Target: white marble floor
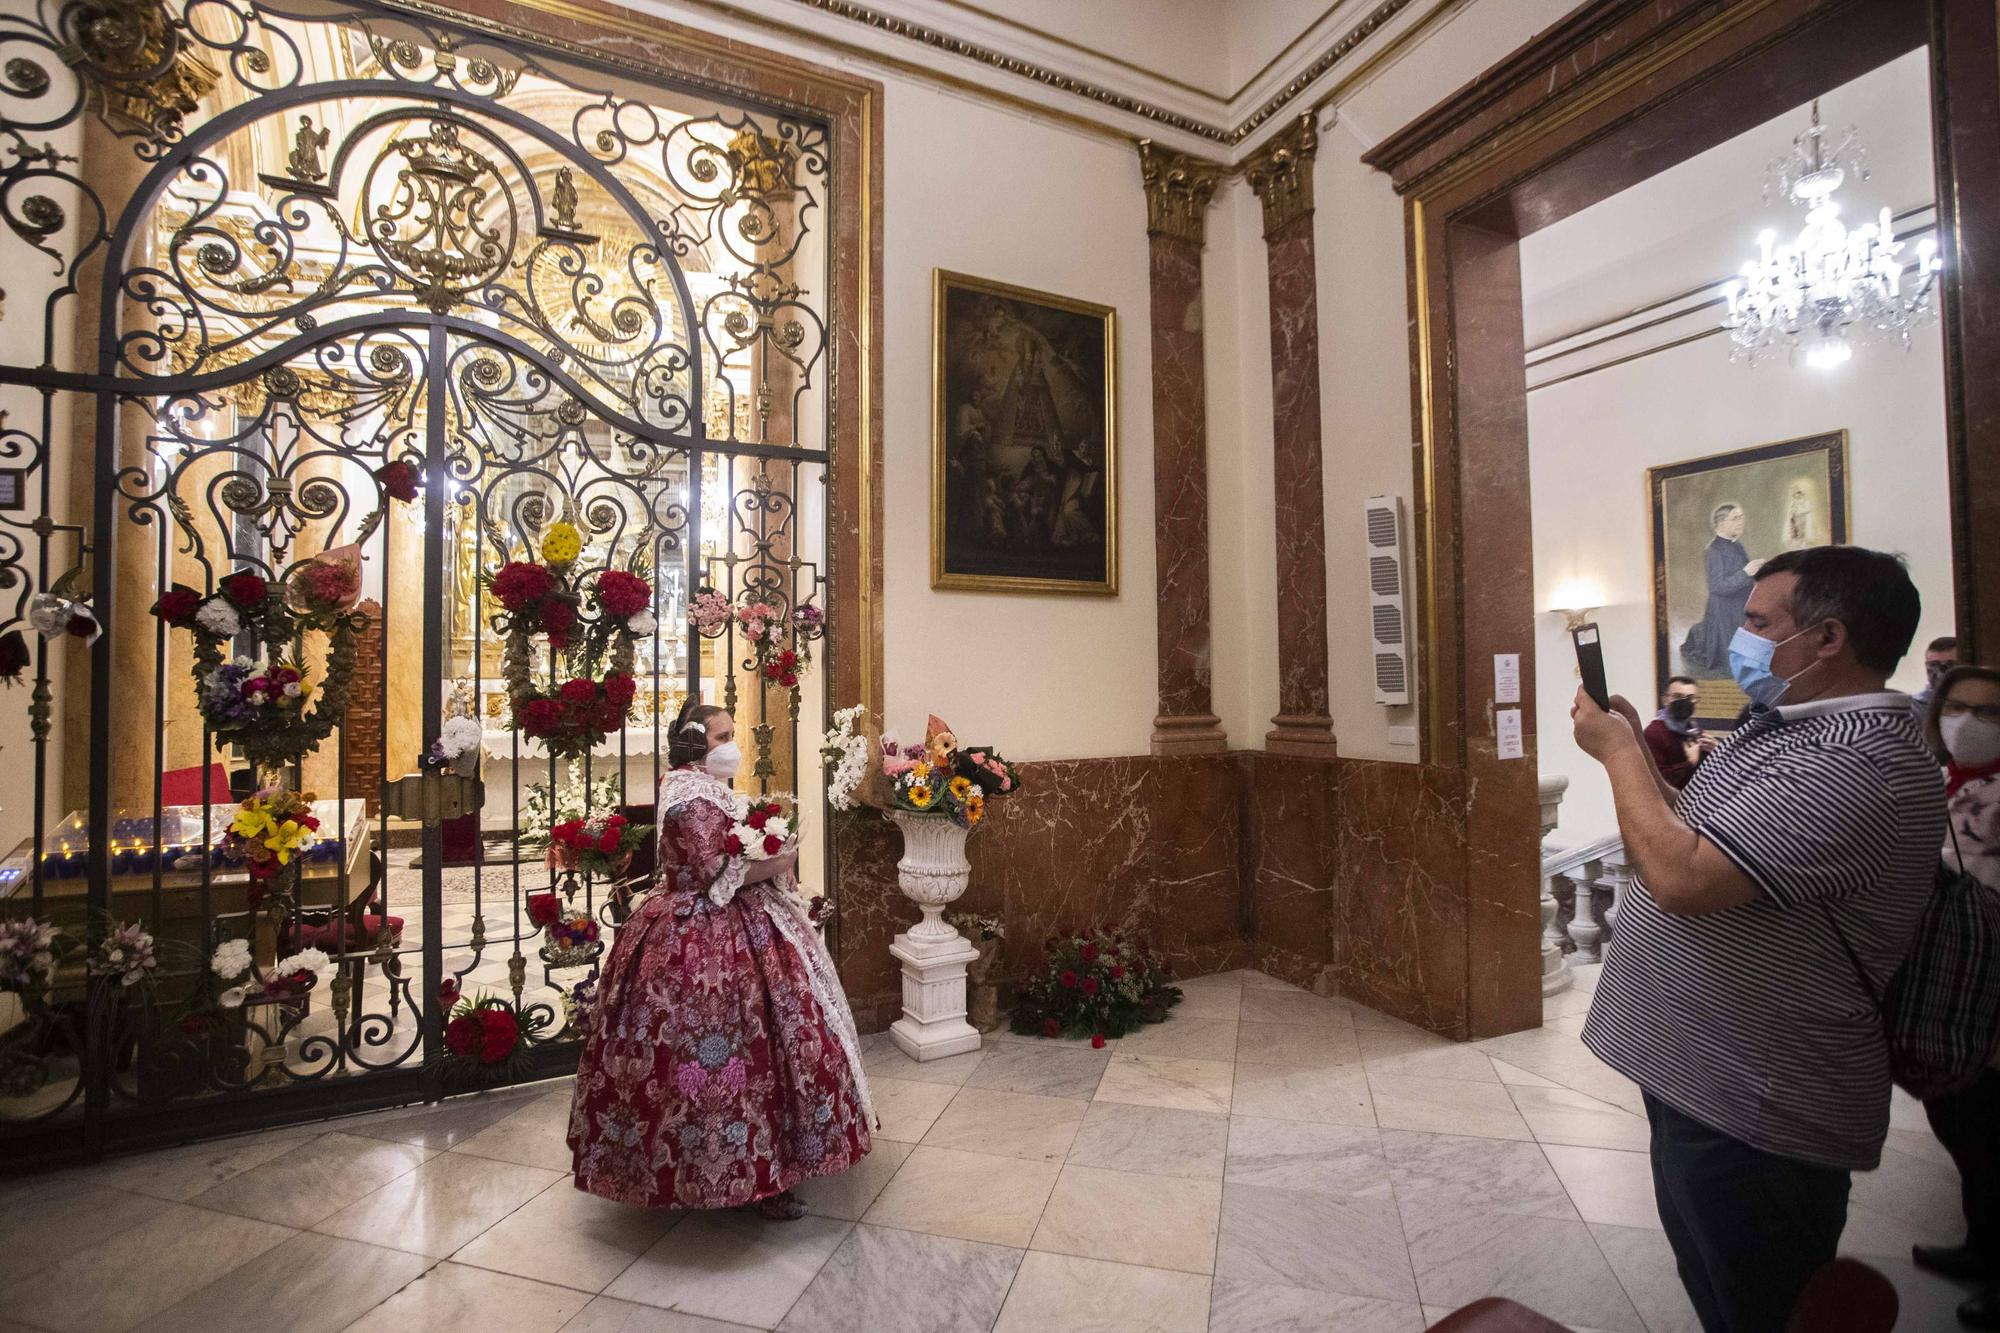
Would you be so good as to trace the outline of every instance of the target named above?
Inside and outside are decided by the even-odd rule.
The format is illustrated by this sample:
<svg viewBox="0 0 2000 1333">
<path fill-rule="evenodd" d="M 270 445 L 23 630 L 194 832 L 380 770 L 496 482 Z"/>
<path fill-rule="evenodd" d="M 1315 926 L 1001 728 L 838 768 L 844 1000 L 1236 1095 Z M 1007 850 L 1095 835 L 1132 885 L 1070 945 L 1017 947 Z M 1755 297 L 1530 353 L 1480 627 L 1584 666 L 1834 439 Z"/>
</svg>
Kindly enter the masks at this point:
<svg viewBox="0 0 2000 1333">
<path fill-rule="evenodd" d="M 1536 1032 L 1456 1046 L 1379 1015 L 1244 972 L 1192 981 L 1172 1021 L 1099 1050 L 1001 1035 L 975 1054 L 919 1066 L 873 1038 L 868 1059 L 883 1126 L 870 1159 L 846 1176 L 805 1186 L 813 1215 L 782 1225 L 738 1215 L 649 1213 L 595 1201 L 570 1187 L 563 1134 L 569 1087 L 560 1083 L 174 1150 L 13 1184 L 0 1193 L 0 1332 L 364 1330 L 497 1333 L 942 1333 L 1063 1329 L 1078 1333 L 1362 1333 L 1413 1330 L 1486 1293 L 1509 1294 L 1578 1329 L 1673 1333 L 1693 1329 L 1653 1207 L 1637 1089 L 1596 1062 L 1576 1040 L 1593 981 L 1586 968 Z M 1910 1267 L 1911 1241 L 1959 1239 L 1955 1173 L 1912 1103 L 1899 1097 L 1883 1168 L 1857 1180 L 1845 1248 L 1882 1268 L 1904 1294 L 1904 1330 L 1949 1329 L 1961 1290 Z"/>
</svg>

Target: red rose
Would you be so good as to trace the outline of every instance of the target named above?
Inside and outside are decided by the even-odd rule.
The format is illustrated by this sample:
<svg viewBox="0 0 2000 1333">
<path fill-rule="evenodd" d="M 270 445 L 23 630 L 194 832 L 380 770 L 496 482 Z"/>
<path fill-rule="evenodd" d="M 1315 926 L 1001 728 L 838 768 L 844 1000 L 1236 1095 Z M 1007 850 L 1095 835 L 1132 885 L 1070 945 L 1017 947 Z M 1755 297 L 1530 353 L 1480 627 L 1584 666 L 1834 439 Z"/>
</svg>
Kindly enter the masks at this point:
<svg viewBox="0 0 2000 1333">
<path fill-rule="evenodd" d="M 743 855 L 745 850 L 744 844 L 738 836 L 732 833 L 725 837 L 724 847 L 727 855 L 734 857 L 739 857 Z"/>
<path fill-rule="evenodd" d="M 798 679 L 794 673 L 786 672 L 780 676 L 779 683 L 787 689 L 797 687 Z"/>
<path fill-rule="evenodd" d="M 1043 1032 L 1046 1037 L 1054 1038 L 1060 1035 L 1061 1025 L 1057 1019 L 1049 1018 L 1044 1021 Z"/>
<path fill-rule="evenodd" d="M 1098 994 L 1099 984 L 1095 976 L 1084 976 L 1081 981 L 1081 987 L 1084 994 L 1089 995 Z"/>
<path fill-rule="evenodd" d="M 765 665 L 762 674 L 766 680 L 777 680 L 782 672 L 778 663 L 773 662 Z"/>
<path fill-rule="evenodd" d="M 602 683 L 605 697 L 619 708 L 621 712 L 629 707 L 636 695 L 636 683 L 630 674 L 622 672 L 611 672 L 604 677 Z"/>
<path fill-rule="evenodd" d="M 1103 1049 L 1106 1044 L 1106 1038 L 1100 1033 L 1095 1033 L 1091 1039 L 1091 1045 L 1093 1049 Z"/>
<path fill-rule="evenodd" d="M 1122 964 L 1113 964 L 1110 970 L 1110 975 L 1113 980 L 1118 980 L 1123 978 L 1126 973 L 1126 967 Z"/>
<path fill-rule="evenodd" d="M 374 475 L 386 494 L 391 498 L 406 503 L 414 501 L 418 496 L 420 484 L 420 475 L 417 469 L 407 461 L 398 460 L 387 463 L 375 471 Z"/>
<path fill-rule="evenodd" d="M 1094 943 L 1085 943 L 1080 950 L 1081 958 L 1087 962 L 1095 961 L 1099 955 L 1098 946 Z"/>
<path fill-rule="evenodd" d="M 568 602 L 557 598 L 548 598 L 542 604 L 540 610 L 541 627 L 548 637 L 551 647 L 559 651 L 567 647 L 570 633 L 576 623 L 576 611 Z"/>
<path fill-rule="evenodd" d="M 597 850 L 605 855 L 613 855 L 619 852 L 622 840 L 620 832 L 615 829 L 607 828 L 598 839 Z"/>
<path fill-rule="evenodd" d="M 619 570 L 607 570 L 599 575 L 596 586 L 598 604 L 608 614 L 623 620 L 648 608 L 652 597 L 651 589 L 646 580 L 634 574 Z"/>
<path fill-rule="evenodd" d="M 460 984 L 456 976 L 445 980 L 438 989 L 438 999 L 440 1007 L 448 1009 L 456 1004 L 460 997 Z"/>
<path fill-rule="evenodd" d="M 528 562 L 510 562 L 493 576 L 490 586 L 494 595 L 508 611 L 517 613 L 539 602 L 555 589 L 555 580 L 550 571 L 541 565 Z"/>
<path fill-rule="evenodd" d="M 775 835 L 767 834 L 763 840 L 763 849 L 767 856 L 776 855 L 784 847 L 784 841 Z"/>
<path fill-rule="evenodd" d="M 151 612 L 171 625 L 181 626 L 191 622 L 203 599 L 199 593 L 182 585 L 176 585 L 161 595 Z"/>
<path fill-rule="evenodd" d="M 479 1059 L 481 1063 L 490 1064 L 503 1062 L 512 1054 L 518 1041 L 519 1031 L 518 1023 L 513 1014 L 504 1008 L 489 1008 L 480 1011 Z"/>
<path fill-rule="evenodd" d="M 760 806 L 752 808 L 745 820 L 749 827 L 759 831 L 764 829 L 770 817 L 771 813 L 768 807 Z"/>
<path fill-rule="evenodd" d="M 262 603 L 267 595 L 268 585 L 263 578 L 249 571 L 240 571 L 221 580 L 219 587 L 224 595 L 238 606 L 245 609 L 252 608 Z"/>
<path fill-rule="evenodd" d="M 561 705 L 553 699 L 532 699 L 519 709 L 519 720 L 522 731 L 532 738 L 540 738 L 552 735 L 561 724 Z"/>
<path fill-rule="evenodd" d="M 1075 989 L 1078 985 L 1078 974 L 1071 970 L 1066 970 L 1059 976 L 1058 981 L 1061 986 L 1068 989 Z"/>
<path fill-rule="evenodd" d="M 558 919 L 561 914 L 561 901 L 555 893 L 529 894 L 526 902 L 528 918 L 538 927 L 545 926 Z"/>
<path fill-rule="evenodd" d="M 598 688 L 595 682 L 586 678 L 578 678 L 564 682 L 559 694 L 563 702 L 572 706 L 586 706 L 596 701 Z"/>
<path fill-rule="evenodd" d="M 444 1042 L 448 1050 L 456 1057 L 469 1058 L 480 1043 L 481 1025 L 473 1015 L 464 1015 L 449 1022 L 445 1028 Z"/>
</svg>

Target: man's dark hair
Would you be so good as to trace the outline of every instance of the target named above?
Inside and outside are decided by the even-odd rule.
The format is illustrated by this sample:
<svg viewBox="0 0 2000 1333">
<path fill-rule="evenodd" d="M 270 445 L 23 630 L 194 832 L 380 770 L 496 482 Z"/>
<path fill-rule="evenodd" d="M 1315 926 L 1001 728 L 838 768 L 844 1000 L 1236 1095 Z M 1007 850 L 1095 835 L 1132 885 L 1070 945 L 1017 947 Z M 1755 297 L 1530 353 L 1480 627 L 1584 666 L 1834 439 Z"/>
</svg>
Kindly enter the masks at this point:
<svg viewBox="0 0 2000 1333">
<path fill-rule="evenodd" d="M 1666 683 L 1669 687 L 1676 684 L 1687 684 L 1699 688 L 1699 682 L 1690 676 L 1682 675 L 1674 675 L 1669 677 Z"/>
<path fill-rule="evenodd" d="M 1958 645 L 1958 640 L 1956 636 L 1941 636 L 1931 641 L 1926 648 L 1926 652 L 1956 652 Z"/>
<path fill-rule="evenodd" d="M 1909 649 L 1921 615 L 1921 599 L 1901 556 L 1842 544 L 1787 551 L 1766 560 L 1755 576 L 1758 582 L 1782 572 L 1796 575 L 1789 608 L 1794 628 L 1803 630 L 1831 618 L 1846 626 L 1857 662 L 1872 670 L 1891 673 Z"/>
</svg>

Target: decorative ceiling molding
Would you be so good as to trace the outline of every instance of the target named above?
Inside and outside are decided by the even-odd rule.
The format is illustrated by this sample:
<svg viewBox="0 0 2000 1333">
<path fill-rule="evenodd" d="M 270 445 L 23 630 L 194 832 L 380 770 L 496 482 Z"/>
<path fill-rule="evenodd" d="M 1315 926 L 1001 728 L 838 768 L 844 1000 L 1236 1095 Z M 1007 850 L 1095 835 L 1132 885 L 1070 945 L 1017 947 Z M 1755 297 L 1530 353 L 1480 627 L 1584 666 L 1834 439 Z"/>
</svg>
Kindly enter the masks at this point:
<svg viewBox="0 0 2000 1333">
<path fill-rule="evenodd" d="M 1381 0 L 1356 24 L 1344 32 L 1245 118 L 1234 125 L 1218 124 L 958 36 L 848 0 L 784 0 L 789 3 L 922 45 L 932 50 L 966 59 L 1006 74 L 1227 147 L 1238 145 L 1287 109 L 1319 80 L 1411 6 L 1414 0 Z M 1441 0 L 1434 13 L 1458 7 L 1450 0 Z M 1170 85 L 1177 81 L 1146 72 L 1150 76 Z M 1076 44 L 1050 38 L 1070 47 Z"/>
</svg>

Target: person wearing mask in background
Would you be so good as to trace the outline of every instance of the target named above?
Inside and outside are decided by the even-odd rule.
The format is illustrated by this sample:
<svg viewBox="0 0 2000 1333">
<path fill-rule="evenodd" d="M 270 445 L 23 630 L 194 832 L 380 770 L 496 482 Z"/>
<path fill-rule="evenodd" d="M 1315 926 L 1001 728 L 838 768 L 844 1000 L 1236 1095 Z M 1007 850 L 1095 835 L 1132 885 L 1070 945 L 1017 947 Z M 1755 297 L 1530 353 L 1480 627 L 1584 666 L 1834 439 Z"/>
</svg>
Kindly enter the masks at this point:
<svg viewBox="0 0 2000 1333">
<path fill-rule="evenodd" d="M 1951 635 L 1933 639 L 1926 648 L 1924 662 L 1926 678 L 1924 688 L 1912 697 L 1913 712 L 1920 728 L 1924 730 L 1928 741 L 1933 744 L 1926 723 L 1932 699 L 1944 675 L 1957 665 L 1958 640 Z M 1949 758 L 1944 752 L 1933 750 L 1941 763 Z"/>
<path fill-rule="evenodd" d="M 1704 761 L 1683 793 L 1664 783 L 1650 759 L 1636 711 L 1621 698 L 1608 713 L 1579 690 L 1572 713 L 1577 744 L 1607 769 L 1626 852 L 1636 869 L 1582 1037 L 1586 1047 L 1641 1087 L 1651 1128 L 1651 1157 L 1658 1213 L 1689 1297 L 1707 1333 L 1782 1333 L 1805 1283 L 1833 1257 L 1846 1220 L 1851 1171 L 1875 1168 L 1888 1130 L 1891 1064 L 1874 998 L 1901 965 L 1931 892 L 1945 825 L 1944 788 L 1912 721 L 1907 696 L 1885 688 L 1917 629 L 1921 599 L 1899 557 L 1851 546 L 1821 546 L 1776 555 L 1761 567 L 1729 651 L 1732 678 L 1757 705 L 1746 725 Z"/>
<path fill-rule="evenodd" d="M 1950 830 L 1942 851 L 1946 863 L 2000 894 L 2000 671 L 1978 666 L 1952 667 L 1933 683 L 1933 697 L 1925 723 L 1926 740 L 1948 758 L 1946 773 Z M 1978 1081 L 1961 1091 L 1924 1102 L 1932 1128 L 1959 1168 L 1966 1229 L 1965 1243 L 1955 1246 L 1916 1245 L 1912 1254 L 1917 1266 L 1955 1278 L 1979 1281 L 1986 1285 L 1959 1307 L 1959 1322 L 1974 1329 L 2000 1330 L 2000 1052 Z"/>
<path fill-rule="evenodd" d="M 1699 702 L 1698 683 L 1688 676 L 1672 676 L 1662 697 L 1660 710 L 1644 730 L 1643 738 L 1662 777 L 1676 789 L 1685 787 L 1704 757 L 1718 744 L 1694 721 Z"/>
</svg>

